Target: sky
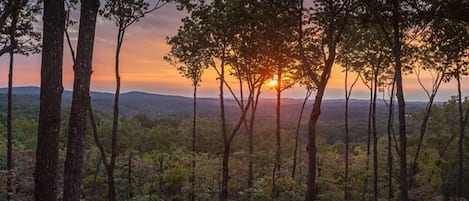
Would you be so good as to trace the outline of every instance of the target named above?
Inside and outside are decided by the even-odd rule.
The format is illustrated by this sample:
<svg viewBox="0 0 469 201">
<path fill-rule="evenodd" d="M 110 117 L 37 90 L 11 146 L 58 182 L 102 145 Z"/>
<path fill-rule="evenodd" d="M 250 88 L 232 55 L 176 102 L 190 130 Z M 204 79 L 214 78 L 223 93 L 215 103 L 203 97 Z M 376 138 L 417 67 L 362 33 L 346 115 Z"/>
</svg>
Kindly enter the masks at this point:
<svg viewBox="0 0 469 201">
<path fill-rule="evenodd" d="M 168 53 L 170 46 L 166 44 L 166 38 L 176 34 L 182 18 L 186 15 L 184 11 L 178 11 L 173 4 L 169 4 L 164 7 L 149 14 L 144 18 L 130 27 L 126 33 L 121 54 L 121 92 L 140 91 L 161 94 L 187 96 L 192 96 L 192 87 L 190 81 L 180 76 L 175 67 L 162 59 Z M 95 91 L 114 93 L 115 89 L 114 60 L 117 30 L 112 21 L 99 17 L 97 23 L 91 89 Z M 14 70 L 14 86 L 40 86 L 40 74 L 41 54 L 36 54 L 28 57 L 16 56 Z M 332 74 L 325 95 L 325 99 L 344 99 L 344 75 L 340 66 L 334 66 Z M 218 84 L 216 73 L 209 69 L 204 73 L 199 91 L 199 97 L 218 97 Z M 426 101 L 426 95 L 418 84 L 415 75 L 406 75 L 404 79 L 404 91 L 407 101 Z M 66 90 L 71 90 L 73 86 L 73 78 L 72 61 L 68 46 L 64 43 L 63 85 Z M 442 85 L 437 97 L 437 101 L 445 101 L 457 93 L 455 82 L 450 82 Z M 0 59 L 0 87 L 6 87 L 8 76 L 8 57 L 3 55 Z M 369 93 L 364 84 L 358 83 L 352 93 L 352 98 L 361 99 L 368 98 Z M 292 98 L 302 98 L 306 91 L 300 87 L 293 87 L 283 93 L 283 97 Z M 469 77 L 464 77 L 462 82 L 463 90 L 463 96 L 469 96 Z M 72 43 L 76 46 L 78 24 L 69 30 L 72 39 Z M 268 98 L 274 97 L 274 90 L 265 86 L 262 96 Z M 424 80 L 424 84 L 430 86 L 431 81 L 427 76 Z M 75 13 L 76 19 L 79 13 Z"/>
</svg>

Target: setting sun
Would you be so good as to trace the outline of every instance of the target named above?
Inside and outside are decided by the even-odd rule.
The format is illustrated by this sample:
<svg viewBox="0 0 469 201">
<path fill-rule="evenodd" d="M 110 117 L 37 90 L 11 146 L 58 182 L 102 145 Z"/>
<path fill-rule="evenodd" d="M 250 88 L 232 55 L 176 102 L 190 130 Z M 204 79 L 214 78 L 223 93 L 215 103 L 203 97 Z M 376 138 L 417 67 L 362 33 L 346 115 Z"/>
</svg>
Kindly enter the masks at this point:
<svg viewBox="0 0 469 201">
<path fill-rule="evenodd" d="M 274 87 L 276 87 L 278 84 L 278 80 L 276 79 L 272 79 L 267 82 L 267 86 Z"/>
</svg>

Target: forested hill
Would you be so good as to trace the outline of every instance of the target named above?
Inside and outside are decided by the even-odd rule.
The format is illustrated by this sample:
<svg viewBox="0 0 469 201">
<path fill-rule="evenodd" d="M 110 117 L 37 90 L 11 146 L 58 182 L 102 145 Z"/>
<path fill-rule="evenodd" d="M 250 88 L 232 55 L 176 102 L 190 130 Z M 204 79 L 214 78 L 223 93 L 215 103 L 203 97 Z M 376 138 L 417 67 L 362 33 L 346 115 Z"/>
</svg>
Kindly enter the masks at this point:
<svg viewBox="0 0 469 201">
<path fill-rule="evenodd" d="M 172 116 L 187 118 L 191 116 L 192 112 L 192 98 L 188 97 L 164 95 L 141 92 L 128 92 L 120 95 L 120 111 L 122 115 L 130 117 L 141 114 L 151 117 Z M 40 88 L 36 87 L 16 87 L 13 89 L 14 97 L 14 107 L 17 112 L 23 113 L 34 113 L 38 112 Z M 326 121 L 334 121 L 343 120 L 344 116 L 344 100 L 324 100 L 323 105 L 321 120 Z M 112 114 L 112 110 L 114 95 L 111 93 L 91 92 L 93 106 L 95 110 L 108 114 Z M 198 98 L 198 109 L 200 117 L 213 118 L 218 117 L 219 101 L 217 98 Z M 286 98 L 282 100 L 282 115 L 283 119 L 292 120 L 297 118 L 303 100 L 299 99 L 294 99 Z M 350 101 L 350 120 L 366 120 L 368 117 L 368 101 L 354 99 Z M 259 118 L 274 118 L 276 99 L 261 99 L 258 111 Z M 377 115 L 378 121 L 387 118 L 387 109 L 384 102 L 378 102 Z M 424 107 L 426 103 L 420 102 L 407 102 L 407 109 L 408 113 L 412 113 Z M 63 108 L 67 110 L 70 106 L 72 98 L 72 91 L 64 91 L 63 96 Z M 238 106 L 234 100 L 226 100 L 227 111 L 231 114 L 235 114 L 239 112 Z M 0 108 L 4 109 L 6 106 L 6 88 L 0 88 Z M 309 100 L 305 109 L 305 117 L 308 116 L 313 101 Z"/>
</svg>

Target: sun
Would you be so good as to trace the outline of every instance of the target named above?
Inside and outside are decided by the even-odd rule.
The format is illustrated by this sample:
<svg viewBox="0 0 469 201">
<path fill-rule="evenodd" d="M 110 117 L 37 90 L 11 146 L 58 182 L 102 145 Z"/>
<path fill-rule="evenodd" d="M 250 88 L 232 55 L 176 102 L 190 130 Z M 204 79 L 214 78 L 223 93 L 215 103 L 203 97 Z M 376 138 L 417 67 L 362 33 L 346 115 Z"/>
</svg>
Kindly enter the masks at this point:
<svg viewBox="0 0 469 201">
<path fill-rule="evenodd" d="M 274 87 L 276 87 L 278 84 L 278 80 L 276 79 L 272 79 L 267 82 L 267 86 Z"/>
</svg>

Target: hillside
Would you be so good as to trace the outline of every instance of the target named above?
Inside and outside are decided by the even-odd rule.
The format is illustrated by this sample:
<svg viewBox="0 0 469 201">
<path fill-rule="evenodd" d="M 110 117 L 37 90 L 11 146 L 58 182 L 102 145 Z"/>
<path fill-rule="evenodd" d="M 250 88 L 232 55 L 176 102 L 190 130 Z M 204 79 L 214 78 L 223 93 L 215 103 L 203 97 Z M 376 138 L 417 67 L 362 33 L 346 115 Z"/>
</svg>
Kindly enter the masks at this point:
<svg viewBox="0 0 469 201">
<path fill-rule="evenodd" d="M 192 98 L 177 96 L 154 94 L 134 91 L 120 94 L 120 109 L 121 115 L 130 117 L 139 114 L 143 114 L 152 117 L 170 116 L 187 117 L 191 116 L 192 112 Z M 16 87 L 13 89 L 15 108 L 30 109 L 27 111 L 38 111 L 40 88 L 36 87 Z M 343 120 L 344 110 L 344 100 L 324 100 L 323 105 L 321 120 L 326 121 L 334 121 Z M 92 92 L 92 103 L 95 110 L 105 113 L 110 114 L 112 110 L 114 95 L 110 93 Z M 214 118 L 218 117 L 219 105 L 219 100 L 216 98 L 198 98 L 198 105 L 199 115 L 202 117 Z M 367 120 L 369 102 L 366 100 L 351 99 L 350 104 L 350 118 L 353 120 Z M 282 100 L 282 116 L 286 119 L 296 119 L 303 100 L 286 98 Z M 260 118 L 274 118 L 276 99 L 261 99 L 258 112 Z M 423 102 L 407 102 L 407 111 L 410 113 L 417 111 L 425 106 Z M 383 102 L 378 102 L 377 115 L 378 119 L 384 119 L 387 117 L 386 106 Z M 228 114 L 239 113 L 235 100 L 227 99 L 226 103 Z M 63 105 L 64 109 L 70 107 L 72 96 L 72 91 L 64 91 L 63 96 Z M 0 88 L 0 108 L 5 109 L 7 88 Z M 306 107 L 305 114 L 306 116 L 311 109 L 312 101 L 309 101 Z"/>
</svg>

